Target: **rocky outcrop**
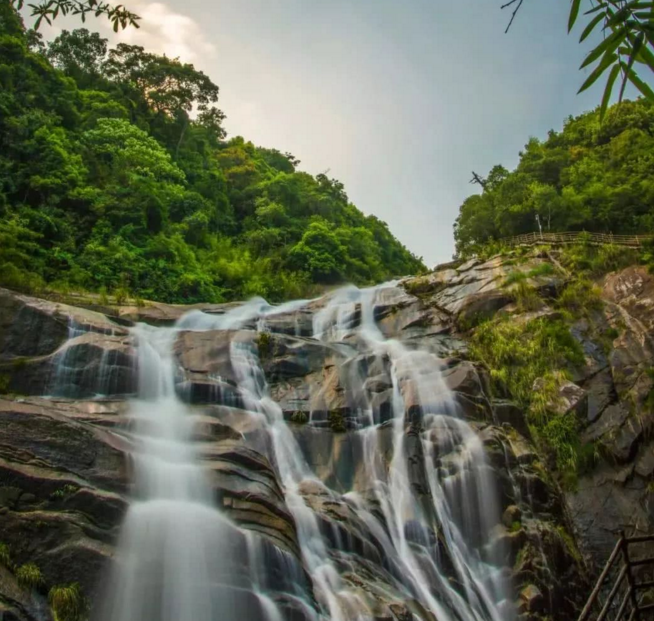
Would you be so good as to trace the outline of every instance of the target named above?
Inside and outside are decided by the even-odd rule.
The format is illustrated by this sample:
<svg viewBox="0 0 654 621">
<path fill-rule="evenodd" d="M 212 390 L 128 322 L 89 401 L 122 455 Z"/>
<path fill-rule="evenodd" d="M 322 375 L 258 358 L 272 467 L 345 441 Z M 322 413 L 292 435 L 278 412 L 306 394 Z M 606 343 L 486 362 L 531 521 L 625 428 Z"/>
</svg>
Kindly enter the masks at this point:
<svg viewBox="0 0 654 621">
<path fill-rule="evenodd" d="M 589 309 L 583 317 L 570 325 L 570 332 L 579 343 L 586 358 L 585 366 L 566 369 L 573 381 L 564 383 L 558 396 L 550 405 L 550 411 L 577 417 L 581 425 L 580 439 L 594 454 L 595 465 L 579 477 L 575 489 L 566 490 L 560 507 L 569 518 L 591 572 L 597 572 L 609 556 L 620 530 L 635 534 L 654 533 L 653 455 L 654 447 L 650 438 L 654 421 L 654 408 L 652 399 L 654 356 L 652 337 L 654 325 L 654 279 L 645 267 L 633 266 L 607 276 L 601 284 L 602 309 Z M 512 322 L 525 322 L 537 317 L 560 320 L 563 316 L 550 306 L 570 276 L 546 255 L 497 257 L 485 262 L 476 259 L 460 265 L 448 265 L 428 276 L 408 280 L 404 286 L 426 303 L 450 315 L 460 329 L 467 330 L 479 322 L 503 313 L 510 316 Z M 510 425 L 525 437 L 529 437 L 524 415 L 515 404 L 495 397 L 493 412 L 496 421 Z M 518 282 L 527 282 L 538 294 L 544 307 L 536 311 L 521 310 L 512 300 Z M 544 590 L 538 585 L 537 589 L 528 588 L 520 593 L 521 609 L 526 613 L 543 614 Z"/>
<path fill-rule="evenodd" d="M 371 350 L 357 334 L 331 345 L 312 337 L 325 301 L 317 301 L 229 329 L 196 330 L 182 322 L 174 341 L 177 392 L 188 404 L 219 506 L 231 521 L 262 538 L 270 548 L 269 573 L 283 583 L 283 558 L 301 567 L 297 526 L 286 502 L 264 421 L 266 413 L 239 386 L 243 381 L 233 355 L 257 356 L 272 399 L 280 406 L 316 479 L 302 485 L 298 492 L 317 517 L 321 531 L 331 543 L 333 560 L 343 577 L 379 619 L 432 618 L 394 582 L 376 534 L 357 511 L 358 498 L 375 506 L 366 471 L 372 461 L 386 469 L 393 456 L 393 400 L 398 390 L 405 403 L 404 442 L 411 486 L 419 498 L 430 496 L 430 476 L 440 477 L 455 494 L 462 484 L 459 449 L 452 441 L 452 430 L 433 422 L 433 412 L 456 412 L 471 424 L 488 460 L 486 479 L 498 500 L 488 532 L 470 525 L 470 534 L 489 559 L 501 559 L 513 581 L 513 596 L 522 621 L 573 618 L 587 591 L 592 570 L 604 561 L 619 528 L 650 533 L 654 514 L 651 490 L 654 468 L 650 398 L 654 357 L 650 334 L 654 321 L 654 282 L 646 271 L 635 267 L 607 277 L 603 286 L 604 307 L 570 326 L 586 357 L 585 365 L 574 369 L 550 408 L 581 421 L 582 440 L 597 447 L 598 464 L 580 476 L 576 489 L 562 492 L 547 459 L 533 443 L 525 412 L 505 394 L 494 394 L 487 368 L 467 358 L 468 329 L 503 312 L 516 321 L 561 319 L 554 302 L 567 278 L 544 255 L 514 261 L 501 257 L 448 266 L 388 289 L 377 301 L 373 316 L 381 334 L 431 358 L 423 372 L 430 394 L 421 393 L 412 369 L 395 368 L 396 386 L 392 382 L 390 356 Z M 162 325 L 178 319 L 186 308 L 158 304 L 111 311 L 109 315 L 2 291 L 0 297 L 0 387 L 6 395 L 0 402 L 0 541 L 8 543 L 15 563 L 36 562 L 48 584 L 78 581 L 92 599 L 100 571 L 112 556 L 119 524 L 128 506 L 132 443 L 126 398 L 134 392 L 138 363 L 126 323 L 138 319 Z M 0 607 L 21 619 L 37 618 L 42 601 L 27 592 L 0 566 Z M 418 532 L 420 524 L 409 524 L 406 536 L 442 548 L 444 572 L 449 567 L 442 532 Z M 542 301 L 538 309 L 521 309 L 516 288 L 526 281 Z M 368 320 L 356 305 L 342 322 L 353 327 Z M 234 305 L 197 306 L 215 320 Z M 376 426 L 374 443 L 365 432 Z"/>
</svg>

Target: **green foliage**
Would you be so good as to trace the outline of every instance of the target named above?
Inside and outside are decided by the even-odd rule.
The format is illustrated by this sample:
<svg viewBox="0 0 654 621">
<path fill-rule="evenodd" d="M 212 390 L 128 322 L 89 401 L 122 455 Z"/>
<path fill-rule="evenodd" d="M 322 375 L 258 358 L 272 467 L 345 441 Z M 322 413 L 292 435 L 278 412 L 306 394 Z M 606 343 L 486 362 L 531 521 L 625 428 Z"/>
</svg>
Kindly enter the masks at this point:
<svg viewBox="0 0 654 621">
<path fill-rule="evenodd" d="M 427 277 L 418 277 L 405 282 L 403 285 L 407 293 L 419 297 L 426 295 L 434 291 L 434 286 Z"/>
<path fill-rule="evenodd" d="M 603 305 L 601 298 L 601 289 L 591 281 L 585 278 L 581 277 L 568 284 L 558 298 L 558 305 L 562 308 L 566 309 L 577 315 L 591 311 L 601 309 Z"/>
<path fill-rule="evenodd" d="M 563 321 L 540 318 L 524 323 L 506 318 L 483 323 L 476 328 L 471 341 L 470 354 L 473 358 L 481 361 L 488 367 L 495 390 L 510 396 L 527 411 L 527 419 L 535 437 L 545 449 L 552 452 L 559 472 L 568 474 L 572 480 L 583 461 L 581 457 L 583 450 L 579 438 L 579 422 L 574 415 L 556 413 L 556 405 L 559 398 L 559 387 L 566 378 L 566 368 L 584 364 L 584 352 Z M 538 389 L 534 389 L 535 380 L 539 380 Z"/>
<path fill-rule="evenodd" d="M 96 17 L 105 16 L 112 24 L 113 30 L 116 32 L 129 26 L 139 28 L 140 17 L 121 5 L 114 6 L 97 0 L 49 0 L 36 4 L 28 4 L 32 11 L 31 15 L 37 18 L 34 27 L 37 31 L 44 19 L 49 26 L 60 15 L 65 16 L 69 14 L 77 16 L 84 22 L 88 14 Z M 11 4 L 19 11 L 24 7 L 24 0 L 11 0 Z"/>
<path fill-rule="evenodd" d="M 0 564 L 7 568 L 11 570 L 13 567 L 13 563 L 11 557 L 10 551 L 8 545 L 3 542 L 0 542 Z"/>
<path fill-rule="evenodd" d="M 85 621 L 88 616 L 88 604 L 84 596 L 78 583 L 73 583 L 68 585 L 53 586 L 48 593 L 48 601 L 53 615 L 54 621 Z"/>
<path fill-rule="evenodd" d="M 542 302 L 534 286 L 527 282 L 526 279 L 520 279 L 511 286 L 510 291 L 514 299 L 519 310 L 523 312 L 536 310 L 542 306 Z"/>
<path fill-rule="evenodd" d="M 528 412 L 528 420 L 536 438 L 540 440 L 544 447 L 553 453 L 557 468 L 567 481 L 572 481 L 577 471 L 579 463 L 579 454 L 581 447 L 579 436 L 580 422 L 574 414 L 557 412 L 560 399 L 559 388 L 567 378 L 567 373 L 560 371 L 549 370 L 539 381 L 538 390 L 534 390 Z"/>
<path fill-rule="evenodd" d="M 485 363 L 490 371 L 493 382 L 497 389 L 507 392 L 522 405 L 528 407 L 531 403 L 533 396 L 532 388 L 535 380 L 570 365 L 580 365 L 584 363 L 583 351 L 563 321 L 540 318 L 524 323 L 508 318 L 504 318 L 484 323 L 477 327 L 471 339 L 470 350 L 472 357 Z"/>
<path fill-rule="evenodd" d="M 44 580 L 41 571 L 37 565 L 33 563 L 28 563 L 16 568 L 15 575 L 20 586 L 28 590 L 37 589 L 44 585 Z"/>
<path fill-rule="evenodd" d="M 263 360 L 270 358 L 273 355 L 274 341 L 272 336 L 270 332 L 262 331 L 257 334 L 256 342 L 257 344 L 259 357 Z"/>
<path fill-rule="evenodd" d="M 583 237 L 580 242 L 564 248 L 561 255 L 561 262 L 569 271 L 575 274 L 582 274 L 588 277 L 595 278 L 612 271 L 616 271 L 639 262 L 639 252 L 632 248 L 609 244 L 599 246 L 584 242 Z"/>
<path fill-rule="evenodd" d="M 296 424 L 301 425 L 308 423 L 308 417 L 306 413 L 298 410 L 292 413 L 291 417 L 291 421 Z"/>
<path fill-rule="evenodd" d="M 61 488 L 56 490 L 50 494 L 50 498 L 54 500 L 60 499 L 64 499 L 69 496 L 77 492 L 78 488 L 77 486 L 68 484 Z"/>
<path fill-rule="evenodd" d="M 583 3 L 587 9 L 583 13 L 588 19 L 578 42 L 583 43 L 591 34 L 601 29 L 603 38 L 586 57 L 579 68 L 583 70 L 596 63 L 595 67 L 577 92 L 582 92 L 590 87 L 610 68 L 603 95 L 600 110 L 600 119 L 604 116 L 618 77 L 622 77 L 618 101 L 622 101 L 627 81 L 631 82 L 647 99 L 654 103 L 654 92 L 639 76 L 636 70 L 637 65 L 643 65 L 649 72 L 654 71 L 654 55 L 651 49 L 654 44 L 654 32 L 652 28 L 654 21 L 654 5 L 650 2 L 644 2 L 637 0 L 597 0 Z M 568 33 L 572 30 L 577 22 L 582 8 L 582 0 L 572 0 L 568 21 Z M 502 5 L 502 9 L 514 7 L 507 29 L 507 33 L 525 0 L 511 0 Z"/>
<path fill-rule="evenodd" d="M 598 110 L 567 120 L 561 132 L 550 131 L 545 141 L 531 138 L 520 155 L 520 161 L 512 173 L 500 166 L 494 167 L 483 182 L 483 193 L 469 197 L 462 203 L 455 227 L 457 254 L 467 256 L 483 251 L 486 255 L 501 252 L 501 238 L 538 231 L 537 214 L 545 232 L 586 231 L 620 234 L 637 234 L 654 233 L 654 182 L 651 172 L 654 166 L 654 103 L 642 100 L 627 101 L 609 108 L 601 125 Z M 604 252 L 604 261 L 620 262 L 623 251 L 614 246 Z"/>
<path fill-rule="evenodd" d="M 328 414 L 328 422 L 331 430 L 336 433 L 343 433 L 347 431 L 343 414 L 340 410 L 330 410 Z"/>
<path fill-rule="evenodd" d="M 0 394 L 9 394 L 9 389 L 11 382 L 11 375 L 3 371 L 0 375 Z"/>
<path fill-rule="evenodd" d="M 595 30 L 602 26 L 605 38 L 586 56 L 579 69 L 584 69 L 595 62 L 596 66 L 579 90 L 580 93 L 590 87 L 611 67 L 605 88 L 600 111 L 600 120 L 604 117 L 616 80 L 620 74 L 622 78 L 619 98 L 621 102 L 628 80 L 646 97 L 654 103 L 654 93 L 649 86 L 639 78 L 635 63 L 643 64 L 650 72 L 654 70 L 654 55 L 649 48 L 654 44 L 654 33 L 651 28 L 654 21 L 654 4 L 635 1 L 619 2 L 612 0 L 597 0 L 585 14 L 592 17 L 580 37 L 581 43 Z M 569 32 L 576 22 L 582 0 L 573 0 L 568 27 Z"/>
<path fill-rule="evenodd" d="M 31 291 L 46 289 L 96 291 L 105 302 L 109 291 L 121 298 L 150 299 L 176 303 L 217 302 L 259 295 L 273 301 L 313 295 L 321 285 L 345 282 L 367 285 L 423 270 L 425 266 L 395 239 L 385 224 L 373 216 L 364 216 L 349 200 L 341 183 L 324 175 L 313 176 L 296 170 L 299 163 L 292 155 L 258 147 L 238 136 L 226 141 L 222 113 L 216 106 L 219 90 L 207 76 L 190 65 L 122 43 L 110 50 L 107 40 L 87 30 L 64 31 L 46 47 L 25 30 L 10 0 L 0 0 L 3 16 L 0 20 L 0 225 L 0 285 Z"/>
</svg>

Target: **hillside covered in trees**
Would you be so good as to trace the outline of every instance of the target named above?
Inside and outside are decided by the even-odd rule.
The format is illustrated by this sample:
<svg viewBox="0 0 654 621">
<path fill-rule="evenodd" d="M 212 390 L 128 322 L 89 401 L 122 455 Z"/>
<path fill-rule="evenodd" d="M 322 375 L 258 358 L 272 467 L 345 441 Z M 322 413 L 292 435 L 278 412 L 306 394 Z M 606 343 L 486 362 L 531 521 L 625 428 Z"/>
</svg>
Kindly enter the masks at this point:
<svg viewBox="0 0 654 621">
<path fill-rule="evenodd" d="M 342 184 L 322 174 L 313 176 L 297 170 L 298 161 L 289 154 L 253 145 L 240 137 L 226 139 L 222 113 L 216 106 L 219 88 L 193 66 L 125 43 L 110 50 L 105 39 L 84 29 L 65 32 L 47 46 L 36 32 L 27 30 L 8 0 L 0 1 L 0 285 L 30 290 L 78 288 L 172 302 L 220 301 L 257 295 L 276 300 L 306 295 L 319 285 L 348 281 L 363 285 L 422 270 L 422 263 L 396 240 L 385 223 L 373 216 L 365 216 L 349 201 Z"/>
<path fill-rule="evenodd" d="M 654 232 L 654 106 L 646 99 L 621 103 L 609 109 L 600 124 L 598 109 L 567 120 L 561 132 L 550 131 L 546 140 L 530 139 L 520 157 L 519 165 L 511 172 L 500 165 L 494 167 L 485 178 L 481 178 L 482 194 L 469 196 L 461 206 L 455 229 L 457 253 L 464 256 L 473 253 L 481 246 L 506 237 L 538 230 L 537 214 L 544 231 L 594 231 L 618 234 Z"/>
</svg>

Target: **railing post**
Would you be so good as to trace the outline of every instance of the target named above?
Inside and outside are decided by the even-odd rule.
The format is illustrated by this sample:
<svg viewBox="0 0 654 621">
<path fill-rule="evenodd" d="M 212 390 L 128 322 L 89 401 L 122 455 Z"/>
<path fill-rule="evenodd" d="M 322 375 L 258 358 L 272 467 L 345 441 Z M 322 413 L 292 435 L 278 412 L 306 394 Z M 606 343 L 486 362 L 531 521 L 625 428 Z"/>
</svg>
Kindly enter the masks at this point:
<svg viewBox="0 0 654 621">
<path fill-rule="evenodd" d="M 620 535 L 623 542 L 622 548 L 624 561 L 627 568 L 627 579 L 630 591 L 631 602 L 634 610 L 634 614 L 632 618 L 636 621 L 641 621 L 637 595 L 636 591 L 634 578 L 632 573 L 628 547 L 629 547 L 629 542 L 625 536 L 624 531 L 620 531 Z"/>
</svg>

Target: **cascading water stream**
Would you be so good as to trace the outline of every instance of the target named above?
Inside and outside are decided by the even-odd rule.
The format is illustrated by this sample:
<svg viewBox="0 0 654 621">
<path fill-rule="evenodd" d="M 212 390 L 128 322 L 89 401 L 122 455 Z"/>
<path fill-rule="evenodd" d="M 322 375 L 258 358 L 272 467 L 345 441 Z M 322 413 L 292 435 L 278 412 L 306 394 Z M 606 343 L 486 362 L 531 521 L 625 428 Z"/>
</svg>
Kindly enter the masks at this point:
<svg viewBox="0 0 654 621">
<path fill-rule="evenodd" d="M 264 421 L 274 467 L 297 532 L 302 565 L 313 585 L 312 590 L 292 558 L 278 551 L 287 574 L 281 596 L 278 585 L 269 585 L 265 572 L 266 547 L 258 534 L 237 527 L 215 508 L 211 483 L 202 465 L 202 445 L 194 440 L 194 410 L 179 399 L 179 372 L 173 350 L 179 331 L 268 330 L 275 315 L 293 312 L 321 301 L 297 301 L 276 308 L 258 298 L 223 314 L 187 313 L 174 328 L 155 328 L 139 325 L 132 330 L 138 353 L 139 395 L 132 403 L 129 429 L 124 434 L 132 444 L 134 498 L 127 515 L 99 621 L 228 621 L 244 619 L 286 620 L 282 599 L 291 600 L 306 620 L 372 621 L 376 615 L 362 591 L 343 579 L 342 557 L 353 544 L 325 531 L 325 525 L 307 499 L 313 489 L 328 491 L 312 469 L 279 404 L 272 400 L 256 343 L 251 339 L 232 338 L 229 350 L 239 400 L 238 407 Z M 343 497 L 367 530 L 371 549 L 381 552 L 384 569 L 395 592 L 441 621 L 503 621 L 513 619 L 506 581 L 489 545 L 489 532 L 499 520 L 492 480 L 480 438 L 466 422 L 456 416 L 456 406 L 442 376 L 443 361 L 428 352 L 408 348 L 399 341 L 385 338 L 374 319 L 378 295 L 393 284 L 362 290 L 350 286 L 331 295 L 313 315 L 313 337 L 329 346 L 386 361 L 391 384 L 390 415 L 392 454 L 391 463 L 385 463 L 380 438 L 384 425 L 362 387 L 366 380 L 364 371 L 352 370 L 345 384 L 358 413 L 359 428 L 351 430 L 364 448 L 362 474 Z M 296 319 L 294 334 L 302 331 Z"/>
<path fill-rule="evenodd" d="M 138 397 L 131 405 L 129 437 L 133 443 L 132 458 L 135 499 L 128 510 L 118 547 L 118 559 L 112 571 L 99 618 L 103 621 L 211 621 L 218 619 L 233 620 L 248 612 L 249 602 L 241 594 L 248 583 L 247 577 L 234 575 L 230 554 L 238 554 L 238 543 L 244 541 L 238 530 L 215 510 L 212 491 L 195 445 L 191 442 L 193 419 L 188 409 L 177 397 L 175 391 L 175 365 L 172 346 L 177 330 L 138 325 L 132 330 L 138 353 Z"/>
<path fill-rule="evenodd" d="M 394 549 L 398 555 L 403 574 L 408 578 L 410 590 L 440 619 L 483 620 L 499 621 L 512 618 L 506 582 L 495 565 L 483 562 L 462 534 L 462 529 L 487 534 L 497 521 L 496 493 L 489 477 L 484 451 L 478 437 L 468 424 L 456 417 L 456 407 L 439 371 L 440 364 L 436 357 L 424 351 L 411 351 L 398 341 L 385 339 L 374 319 L 375 295 L 388 284 L 362 291 L 349 288 L 334 298 L 336 311 L 327 306 L 314 324 L 316 337 L 335 336 L 342 339 L 350 328 L 355 304 L 359 305 L 360 325 L 357 332 L 376 355 L 388 355 L 393 389 L 393 458 L 386 476 L 374 459 L 380 453 L 375 426 L 357 432 L 365 435 L 366 454 L 371 458 L 368 462 L 368 475 L 383 513 Z M 435 466 L 435 446 L 422 439 L 422 450 L 425 456 L 425 471 L 429 484 L 430 505 L 427 510 L 432 511 L 443 536 L 457 577 L 464 587 L 465 599 L 448 582 L 438 550 L 428 549 L 429 518 L 412 492 L 405 451 L 407 409 L 400 383 L 406 392 L 414 391 L 413 399 L 421 416 L 422 436 L 437 430 L 442 437 L 444 432 L 451 447 L 460 447 L 460 453 L 452 464 L 464 481 L 448 487 L 459 487 L 458 497 L 439 480 Z M 457 523 L 452 509 L 457 501 L 467 519 Z M 419 529 L 410 542 L 407 537 L 407 524 Z"/>
</svg>

